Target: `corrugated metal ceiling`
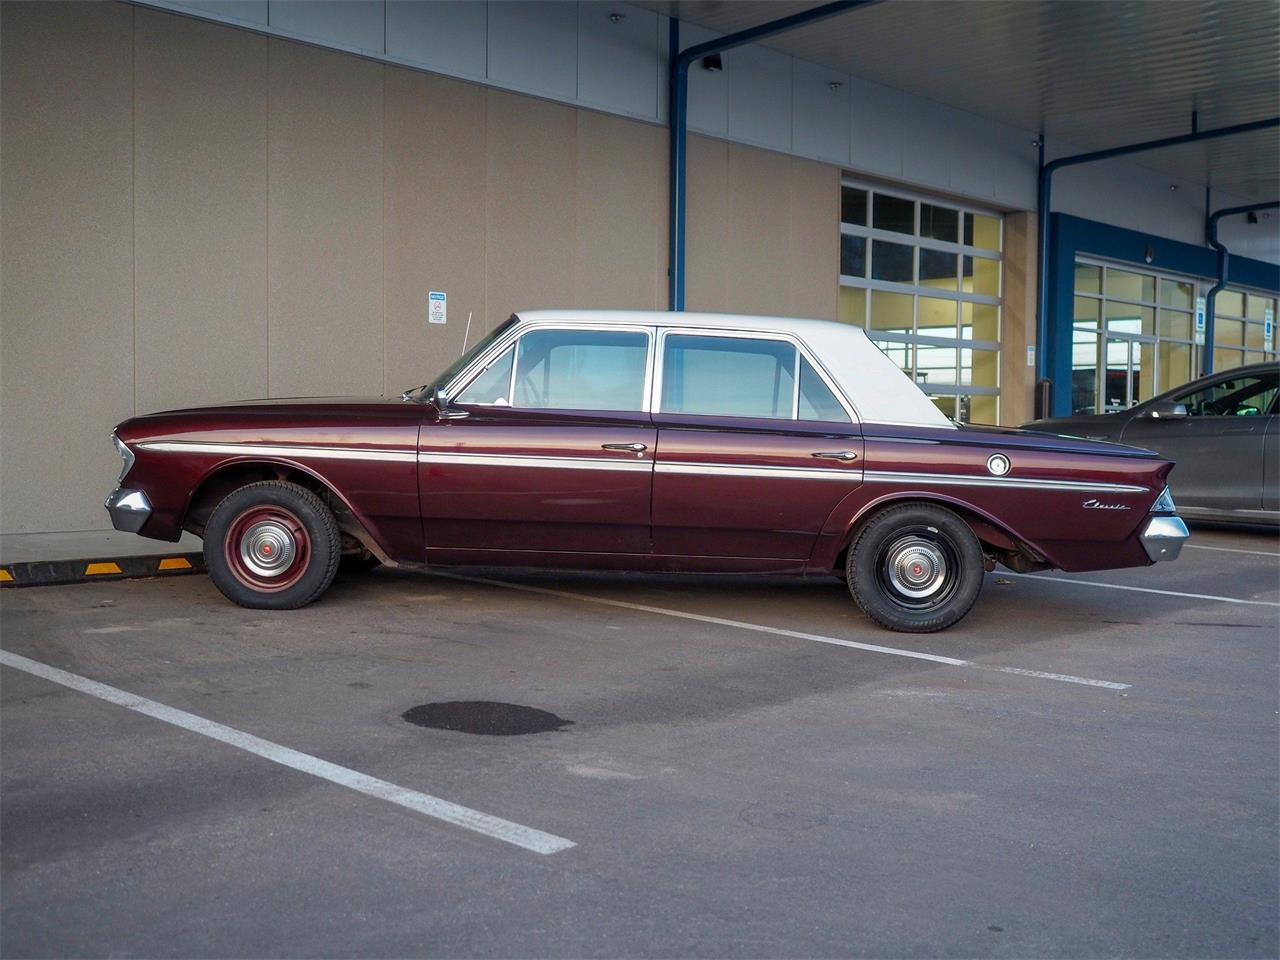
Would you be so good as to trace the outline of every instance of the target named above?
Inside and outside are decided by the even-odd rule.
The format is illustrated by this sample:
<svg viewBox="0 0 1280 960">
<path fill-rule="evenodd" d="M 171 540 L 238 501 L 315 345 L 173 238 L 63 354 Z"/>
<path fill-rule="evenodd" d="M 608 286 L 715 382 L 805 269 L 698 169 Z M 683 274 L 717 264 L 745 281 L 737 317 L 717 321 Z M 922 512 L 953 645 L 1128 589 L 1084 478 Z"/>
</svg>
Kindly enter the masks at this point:
<svg viewBox="0 0 1280 960">
<path fill-rule="evenodd" d="M 1097 149 L 1189 132 L 1192 109 L 1198 110 L 1201 130 L 1280 115 L 1280 4 L 1272 0 L 1166 0 L 1162 2 L 1053 0 L 888 0 L 762 41 L 773 49 L 1030 131 L 1044 129 L 1052 158 L 1056 141 Z M 1146 167 L 1254 199 L 1275 199 L 1280 179 L 1280 136 L 1272 130 L 1134 157 Z M 642 3 L 638 5 L 727 34 L 821 4 L 805 0 L 685 0 Z"/>
</svg>

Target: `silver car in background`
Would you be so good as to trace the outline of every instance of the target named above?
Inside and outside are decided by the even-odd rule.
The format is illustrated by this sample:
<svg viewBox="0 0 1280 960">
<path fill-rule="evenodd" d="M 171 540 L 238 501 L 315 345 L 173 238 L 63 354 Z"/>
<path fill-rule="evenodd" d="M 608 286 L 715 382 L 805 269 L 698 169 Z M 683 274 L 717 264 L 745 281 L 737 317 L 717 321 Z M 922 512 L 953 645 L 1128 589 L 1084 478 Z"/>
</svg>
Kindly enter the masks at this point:
<svg viewBox="0 0 1280 960">
<path fill-rule="evenodd" d="M 1184 518 L 1251 524 L 1280 525 L 1280 418 L 1277 407 L 1280 396 L 1280 363 L 1272 362 L 1239 367 L 1200 378 L 1121 412 L 1036 420 L 1024 425 L 1024 429 L 1119 442 L 1152 450 L 1177 463 L 1170 477 L 1170 488 Z"/>
</svg>

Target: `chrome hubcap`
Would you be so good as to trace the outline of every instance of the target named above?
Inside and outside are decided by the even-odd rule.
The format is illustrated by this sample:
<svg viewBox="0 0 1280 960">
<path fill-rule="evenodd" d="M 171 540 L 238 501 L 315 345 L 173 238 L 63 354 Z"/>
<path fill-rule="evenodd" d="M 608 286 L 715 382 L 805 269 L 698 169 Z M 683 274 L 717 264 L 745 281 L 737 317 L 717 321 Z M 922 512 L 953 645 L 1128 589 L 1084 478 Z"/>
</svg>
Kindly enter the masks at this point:
<svg viewBox="0 0 1280 960">
<path fill-rule="evenodd" d="M 888 578 L 892 587 L 902 595 L 914 599 L 924 599 L 932 596 L 941 590 L 947 578 L 947 564 L 945 554 L 935 543 L 918 536 L 907 536 L 893 543 L 887 552 L 885 565 Z"/>
<path fill-rule="evenodd" d="M 245 531 L 240 543 L 239 552 L 245 567 L 258 577 L 267 578 L 277 577 L 290 568 L 298 549 L 292 533 L 278 521 L 266 520 L 254 524 Z"/>
</svg>

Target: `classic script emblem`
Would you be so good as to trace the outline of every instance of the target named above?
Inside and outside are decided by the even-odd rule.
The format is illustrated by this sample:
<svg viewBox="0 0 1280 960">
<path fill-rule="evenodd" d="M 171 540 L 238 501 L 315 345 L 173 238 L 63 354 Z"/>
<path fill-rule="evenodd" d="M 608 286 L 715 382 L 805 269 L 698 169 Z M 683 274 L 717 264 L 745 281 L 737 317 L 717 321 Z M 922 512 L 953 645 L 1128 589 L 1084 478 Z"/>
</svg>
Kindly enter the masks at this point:
<svg viewBox="0 0 1280 960">
<path fill-rule="evenodd" d="M 1083 502 L 1082 507 L 1086 509 L 1111 510 L 1128 510 L 1132 509 L 1128 505 L 1105 503 L 1095 498 L 1091 498 Z"/>
</svg>

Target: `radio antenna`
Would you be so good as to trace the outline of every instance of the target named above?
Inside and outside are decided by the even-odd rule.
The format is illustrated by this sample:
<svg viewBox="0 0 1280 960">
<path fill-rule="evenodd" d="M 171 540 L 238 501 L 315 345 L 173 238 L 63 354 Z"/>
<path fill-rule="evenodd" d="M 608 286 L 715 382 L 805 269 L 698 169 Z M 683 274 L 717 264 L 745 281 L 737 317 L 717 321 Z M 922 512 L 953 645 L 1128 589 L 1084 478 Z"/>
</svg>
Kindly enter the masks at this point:
<svg viewBox="0 0 1280 960">
<path fill-rule="evenodd" d="M 469 332 L 472 316 L 472 311 L 469 311 L 468 318 L 464 333 L 464 338 L 463 351 L 465 354 L 469 338 Z"/>
</svg>

